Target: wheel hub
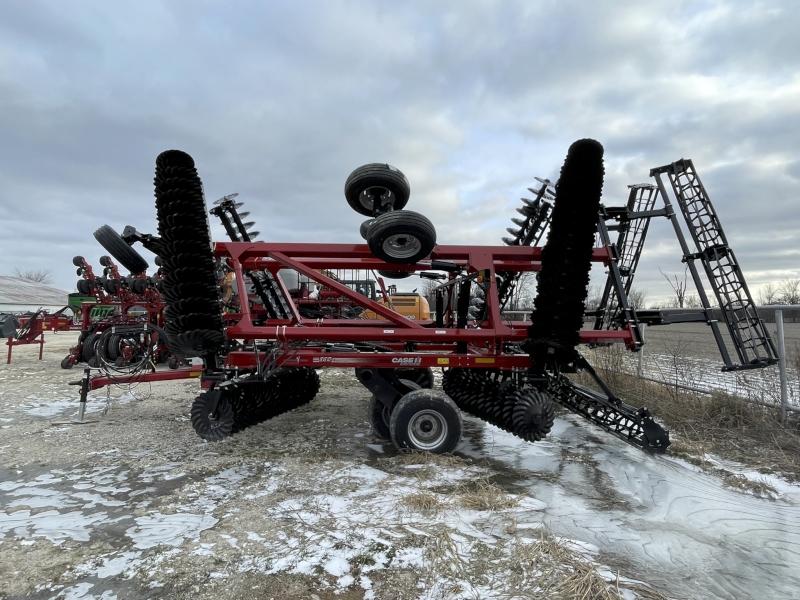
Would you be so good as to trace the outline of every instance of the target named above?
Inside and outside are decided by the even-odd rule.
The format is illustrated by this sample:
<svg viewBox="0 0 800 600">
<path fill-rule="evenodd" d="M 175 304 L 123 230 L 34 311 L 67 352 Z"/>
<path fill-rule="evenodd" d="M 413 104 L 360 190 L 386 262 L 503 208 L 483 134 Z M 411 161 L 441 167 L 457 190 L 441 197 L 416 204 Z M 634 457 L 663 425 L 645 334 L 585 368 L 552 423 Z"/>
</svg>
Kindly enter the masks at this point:
<svg viewBox="0 0 800 600">
<path fill-rule="evenodd" d="M 419 448 L 423 450 L 430 450 L 434 449 L 442 443 L 446 438 L 448 434 L 448 426 L 446 420 L 439 412 L 432 410 L 423 410 L 414 415 L 410 421 L 408 427 L 408 435 L 411 441 Z"/>
<path fill-rule="evenodd" d="M 393 195 L 390 189 L 380 186 L 375 186 L 364 189 L 359 198 L 360 203 L 366 208 L 371 211 L 389 202 L 393 202 Z"/>
<path fill-rule="evenodd" d="M 387 237 L 383 244 L 383 249 L 389 255 L 398 258 L 406 258 L 411 257 L 418 253 L 421 249 L 421 243 L 416 237 L 405 234 L 397 234 Z"/>
</svg>

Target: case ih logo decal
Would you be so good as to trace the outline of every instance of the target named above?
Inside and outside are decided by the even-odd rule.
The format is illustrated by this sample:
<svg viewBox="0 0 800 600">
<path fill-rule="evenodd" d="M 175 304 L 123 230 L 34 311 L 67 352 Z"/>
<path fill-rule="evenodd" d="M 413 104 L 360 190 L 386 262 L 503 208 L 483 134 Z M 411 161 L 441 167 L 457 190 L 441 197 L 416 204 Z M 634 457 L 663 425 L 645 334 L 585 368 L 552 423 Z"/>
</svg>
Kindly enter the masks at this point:
<svg viewBox="0 0 800 600">
<path fill-rule="evenodd" d="M 411 358 L 402 358 L 398 357 L 391 360 L 392 364 L 407 365 L 421 365 L 421 358 L 417 357 Z"/>
</svg>

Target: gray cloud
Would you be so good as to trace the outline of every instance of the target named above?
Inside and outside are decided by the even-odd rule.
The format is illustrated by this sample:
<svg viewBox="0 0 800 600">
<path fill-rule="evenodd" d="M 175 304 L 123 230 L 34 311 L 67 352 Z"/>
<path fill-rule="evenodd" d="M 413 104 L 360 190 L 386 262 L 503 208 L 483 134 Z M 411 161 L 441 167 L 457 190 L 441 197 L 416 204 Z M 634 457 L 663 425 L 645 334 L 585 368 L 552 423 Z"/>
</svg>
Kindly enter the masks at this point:
<svg viewBox="0 0 800 600">
<path fill-rule="evenodd" d="M 156 154 L 170 147 L 184 149 L 195 157 L 209 201 L 232 191 L 240 192 L 266 240 L 358 242 L 359 216 L 346 208 L 341 189 L 350 170 L 366 162 L 387 161 L 404 170 L 412 184 L 411 208 L 433 219 L 442 243 L 497 243 L 534 175 L 555 178 L 571 141 L 594 136 L 606 146 L 605 203 L 623 204 L 629 183 L 648 181 L 649 169 L 683 157 L 693 158 L 741 262 L 755 283 L 800 274 L 797 247 L 798 122 L 800 117 L 799 49 L 794 41 L 800 9 L 791 2 L 515 2 L 374 3 L 365 1 L 272 3 L 152 2 L 132 3 L 4 3 L 0 9 L 0 217 L 6 225 L 0 271 L 52 267 L 65 290 L 74 286 L 70 256 L 80 253 L 95 261 L 103 252 L 90 233 L 104 223 L 155 231 L 151 178 Z M 681 272 L 677 245 L 666 222 L 655 224 L 636 282 L 656 298 L 670 291 L 657 269 Z"/>
</svg>

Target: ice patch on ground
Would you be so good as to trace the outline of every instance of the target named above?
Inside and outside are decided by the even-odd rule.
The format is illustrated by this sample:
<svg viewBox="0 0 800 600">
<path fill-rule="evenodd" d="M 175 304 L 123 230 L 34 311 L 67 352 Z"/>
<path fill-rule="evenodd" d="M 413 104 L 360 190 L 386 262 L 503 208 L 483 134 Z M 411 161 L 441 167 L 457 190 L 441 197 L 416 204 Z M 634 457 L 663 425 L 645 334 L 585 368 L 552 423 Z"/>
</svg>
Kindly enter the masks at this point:
<svg viewBox="0 0 800 600">
<path fill-rule="evenodd" d="M 156 512 L 148 516 L 135 518 L 136 525 L 126 530 L 125 534 L 132 539 L 136 548 L 147 549 L 161 544 L 173 546 L 179 546 L 185 539 L 198 537 L 201 531 L 211 528 L 219 520 L 208 515 L 201 515 L 185 513 L 181 513 L 166 515 Z"/>
</svg>

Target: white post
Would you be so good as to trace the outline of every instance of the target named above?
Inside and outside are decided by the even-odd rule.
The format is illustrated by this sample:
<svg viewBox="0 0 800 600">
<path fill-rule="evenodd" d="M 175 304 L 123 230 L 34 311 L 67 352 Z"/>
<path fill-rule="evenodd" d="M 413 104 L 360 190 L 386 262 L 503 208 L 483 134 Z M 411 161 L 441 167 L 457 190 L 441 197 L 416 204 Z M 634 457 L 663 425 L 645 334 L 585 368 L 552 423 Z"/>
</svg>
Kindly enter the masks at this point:
<svg viewBox="0 0 800 600">
<path fill-rule="evenodd" d="M 781 415 L 782 423 L 786 423 L 788 398 L 787 383 L 785 344 L 782 310 L 775 310 L 775 316 L 777 331 L 777 339 L 779 363 L 780 386 L 781 398 Z"/>
</svg>

